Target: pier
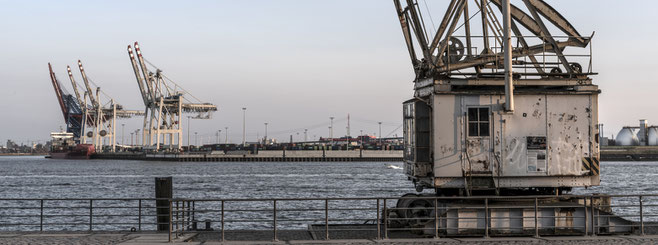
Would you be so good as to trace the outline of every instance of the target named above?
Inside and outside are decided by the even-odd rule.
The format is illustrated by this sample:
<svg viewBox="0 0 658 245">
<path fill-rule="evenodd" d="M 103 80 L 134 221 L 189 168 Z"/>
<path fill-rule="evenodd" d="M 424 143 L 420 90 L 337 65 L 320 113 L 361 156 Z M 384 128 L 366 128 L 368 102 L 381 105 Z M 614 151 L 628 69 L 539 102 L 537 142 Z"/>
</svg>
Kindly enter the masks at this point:
<svg viewBox="0 0 658 245">
<path fill-rule="evenodd" d="M 91 158 L 98 159 L 140 160 L 153 161 L 197 162 L 402 162 L 402 151 L 398 150 L 355 150 L 341 151 L 319 150 L 272 150 L 270 151 L 259 151 L 255 154 L 245 151 L 198 153 L 156 153 L 152 154 L 146 153 L 101 153 L 95 155 Z"/>
</svg>

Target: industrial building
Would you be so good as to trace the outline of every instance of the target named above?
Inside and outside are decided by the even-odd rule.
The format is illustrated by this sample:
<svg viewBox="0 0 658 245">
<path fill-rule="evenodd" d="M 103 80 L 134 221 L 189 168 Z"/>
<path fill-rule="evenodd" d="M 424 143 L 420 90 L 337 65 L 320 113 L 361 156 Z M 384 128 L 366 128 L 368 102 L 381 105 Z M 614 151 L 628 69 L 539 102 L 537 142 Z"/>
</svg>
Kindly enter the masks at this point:
<svg viewBox="0 0 658 245">
<path fill-rule="evenodd" d="M 650 126 L 645 118 L 644 119 L 639 120 L 639 126 L 625 126 L 618 132 L 617 136 L 611 139 L 605 138 L 602 145 L 607 146 L 658 146 L 658 126 Z"/>
</svg>

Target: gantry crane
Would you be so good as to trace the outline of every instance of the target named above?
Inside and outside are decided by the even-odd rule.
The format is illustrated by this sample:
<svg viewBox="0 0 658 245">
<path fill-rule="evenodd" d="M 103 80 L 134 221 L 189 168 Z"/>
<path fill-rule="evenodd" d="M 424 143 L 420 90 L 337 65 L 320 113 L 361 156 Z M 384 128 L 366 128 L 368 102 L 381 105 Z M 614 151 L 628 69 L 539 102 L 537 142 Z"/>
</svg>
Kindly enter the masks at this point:
<svg viewBox="0 0 658 245">
<path fill-rule="evenodd" d="M 175 83 L 166 77 L 161 70 L 155 67 L 155 72 L 149 71 L 148 67 L 137 42 L 134 42 L 135 54 L 130 44 L 127 48 L 132 66 L 145 107 L 145 112 L 142 131 L 143 137 L 143 145 L 147 148 L 157 151 L 164 145 L 170 150 L 176 150 L 180 151 L 182 147 L 182 113 L 199 113 L 195 118 L 202 119 L 206 119 L 210 118 L 212 112 L 217 111 L 217 107 L 210 103 L 195 102 L 191 101 L 192 96 Z"/>
<path fill-rule="evenodd" d="M 83 122 L 82 117 L 83 112 L 80 105 L 78 100 L 71 95 L 66 92 L 65 91 L 59 81 L 58 81 L 50 63 L 48 63 L 51 81 L 59 104 L 65 120 L 66 124 L 66 131 L 73 134 L 75 142 L 79 143 L 80 138 L 82 130 L 82 126 Z"/>
<path fill-rule="evenodd" d="M 76 96 L 76 100 L 82 109 L 82 116 L 81 127 L 79 133 L 81 137 L 80 142 L 87 143 L 87 138 L 91 138 L 91 142 L 95 147 L 97 151 L 102 151 L 105 143 L 105 139 L 108 139 L 107 145 L 111 146 L 111 151 L 115 151 L 116 147 L 116 118 L 128 118 L 135 116 L 143 115 L 144 111 L 130 110 L 124 110 L 122 105 L 116 103 L 114 99 L 110 99 L 106 104 L 102 104 L 101 99 L 101 91 L 100 87 L 96 87 L 95 96 L 89 81 L 89 79 L 80 60 L 78 60 L 78 65 L 85 88 L 84 97 L 81 97 L 78 89 L 78 85 L 69 66 L 67 66 L 67 71 Z M 90 127 L 90 131 L 85 134 L 85 131 Z"/>
</svg>

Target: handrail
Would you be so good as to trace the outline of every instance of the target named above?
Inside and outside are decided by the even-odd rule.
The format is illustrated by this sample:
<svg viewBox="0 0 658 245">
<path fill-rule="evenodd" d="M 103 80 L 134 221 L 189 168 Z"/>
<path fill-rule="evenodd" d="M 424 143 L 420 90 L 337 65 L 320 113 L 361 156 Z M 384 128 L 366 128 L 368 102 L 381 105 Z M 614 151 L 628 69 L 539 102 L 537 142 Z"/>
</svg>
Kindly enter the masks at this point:
<svg viewBox="0 0 658 245">
<path fill-rule="evenodd" d="M 217 237 L 222 241 L 235 230 L 270 230 L 272 241 L 280 239 L 283 230 L 307 228 L 320 239 L 334 239 L 341 236 L 331 234 L 350 230 L 372 234 L 372 239 L 387 239 L 391 233 L 415 231 L 435 238 L 469 230 L 474 234 L 486 237 L 498 235 L 502 230 L 514 231 L 521 229 L 512 225 L 512 220 L 520 220 L 522 227 L 532 229 L 532 236 L 542 236 L 546 230 L 568 228 L 580 232 L 585 236 L 612 232 L 624 228 L 637 231 L 639 235 L 644 235 L 647 227 L 658 227 L 658 194 L 640 194 L 636 195 L 486 196 L 454 197 L 419 196 L 391 197 L 263 198 L 202 198 L 198 199 L 174 198 L 0 198 L 0 231 L 52 231 L 63 230 L 100 231 L 123 230 L 156 230 L 158 225 L 168 225 L 170 237 L 174 239 L 188 232 L 218 232 Z M 423 205 L 398 206 L 397 201 L 417 201 Z M 446 215 L 456 210 L 470 212 L 472 216 Z M 527 210 L 520 213 L 499 215 L 509 209 Z M 624 219 L 627 223 L 613 224 L 605 220 Z M 158 223 L 157 217 L 169 217 L 168 223 Z M 157 200 L 167 200 L 168 206 L 155 205 Z M 461 221 L 464 227 L 453 227 L 447 224 Z M 168 213 L 158 215 L 155 209 L 168 209 Z M 571 213 L 567 215 L 546 210 L 560 210 Z M 207 229 L 198 228 L 198 223 L 206 223 Z"/>
</svg>

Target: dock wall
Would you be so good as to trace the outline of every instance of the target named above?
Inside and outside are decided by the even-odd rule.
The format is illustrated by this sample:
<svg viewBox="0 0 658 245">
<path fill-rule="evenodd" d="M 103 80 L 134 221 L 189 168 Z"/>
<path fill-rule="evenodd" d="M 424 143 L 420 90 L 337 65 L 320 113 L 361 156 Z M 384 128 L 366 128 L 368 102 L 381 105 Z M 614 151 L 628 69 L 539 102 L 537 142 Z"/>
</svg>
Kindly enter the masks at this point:
<svg viewBox="0 0 658 245">
<path fill-rule="evenodd" d="M 192 162 L 338 162 L 361 161 L 394 162 L 402 161 L 402 150 L 353 150 L 349 151 L 307 150 L 272 150 L 270 151 L 260 151 L 256 154 L 248 154 L 244 152 L 229 152 L 225 153 L 221 152 L 190 154 L 167 153 L 151 154 L 137 153 L 139 154 L 125 153 L 103 153 L 94 155 L 93 159 L 111 159 L 134 160 L 169 161 Z"/>
</svg>

